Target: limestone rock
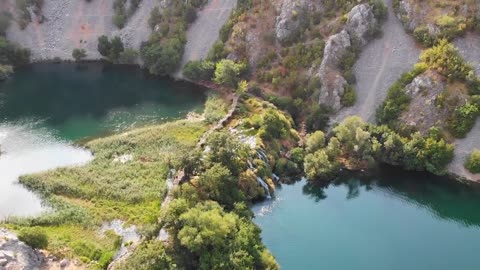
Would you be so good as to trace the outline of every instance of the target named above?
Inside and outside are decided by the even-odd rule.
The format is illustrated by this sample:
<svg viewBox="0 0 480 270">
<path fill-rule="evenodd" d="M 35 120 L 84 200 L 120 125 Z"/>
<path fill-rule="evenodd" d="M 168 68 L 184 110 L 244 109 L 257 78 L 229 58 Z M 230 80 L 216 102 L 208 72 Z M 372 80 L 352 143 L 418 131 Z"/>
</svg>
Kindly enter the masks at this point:
<svg viewBox="0 0 480 270">
<path fill-rule="evenodd" d="M 348 84 L 346 80 L 342 75 L 340 68 L 340 62 L 347 52 L 352 49 L 353 44 L 364 47 L 371 37 L 370 33 L 372 28 L 377 27 L 378 22 L 373 13 L 372 8 L 367 4 L 361 4 L 354 7 L 348 14 L 348 18 L 343 30 L 340 33 L 333 35 L 327 40 L 321 65 L 318 70 L 314 75 L 321 79 L 322 85 L 320 92 L 319 104 L 328 106 L 337 112 L 341 107 L 341 99 Z"/>
<path fill-rule="evenodd" d="M 399 0 L 399 6 L 397 15 L 399 19 L 403 24 L 407 30 L 412 31 L 414 31 L 416 27 L 417 28 L 419 24 L 415 17 L 414 10 L 413 6 L 411 5 L 409 1 L 405 0 L 401 0 L 400 2 Z"/>
<path fill-rule="evenodd" d="M 318 76 L 322 82 L 322 86 L 320 90 L 320 94 L 319 103 L 330 106 L 332 109 L 337 110 L 341 108 L 341 98 L 344 94 L 344 90 L 347 84 L 346 80 L 342 76 L 338 68 L 338 66 L 342 58 L 351 46 L 350 38 L 347 32 L 344 30 L 339 33 L 332 36 L 327 41 L 324 53 L 324 57 L 318 72 L 315 76 Z"/>
<path fill-rule="evenodd" d="M 345 25 L 345 29 L 349 34 L 351 39 L 358 41 L 360 46 L 364 46 L 368 42 L 371 32 L 372 28 L 376 27 L 377 21 L 372 11 L 372 7 L 366 4 L 362 4 L 354 7 L 347 15 L 348 19 Z"/>
<path fill-rule="evenodd" d="M 306 16 L 305 15 L 307 11 L 307 0 L 283 0 L 280 10 L 279 15 L 277 16 L 275 29 L 276 35 L 277 40 L 282 43 L 285 43 L 290 41 L 296 37 L 304 24 Z"/>
</svg>

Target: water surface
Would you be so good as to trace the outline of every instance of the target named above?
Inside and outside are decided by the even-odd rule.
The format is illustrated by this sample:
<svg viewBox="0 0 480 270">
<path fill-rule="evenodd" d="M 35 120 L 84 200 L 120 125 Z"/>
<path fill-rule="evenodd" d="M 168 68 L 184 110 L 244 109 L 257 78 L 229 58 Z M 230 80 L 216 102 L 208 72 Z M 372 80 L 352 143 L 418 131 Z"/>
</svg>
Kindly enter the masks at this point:
<svg viewBox="0 0 480 270">
<path fill-rule="evenodd" d="M 17 183 L 20 175 L 66 166 L 82 164 L 91 160 L 92 155 L 87 151 L 73 144 L 76 141 L 122 131 L 130 128 L 184 117 L 190 111 L 201 111 L 204 100 L 204 90 L 191 84 L 178 82 L 163 78 L 151 77 L 138 68 L 112 66 L 95 63 L 78 65 L 72 64 L 37 64 L 18 70 L 10 80 L 0 84 L 0 152 L 0 198 L 0 220 L 11 215 L 29 215 L 38 214 L 43 208 L 39 198 Z"/>
<path fill-rule="evenodd" d="M 304 180 L 290 186 L 285 185 L 277 191 L 277 199 L 255 206 L 256 222 L 263 230 L 262 235 L 264 242 L 273 253 L 284 270 L 297 269 L 328 269 L 333 270 L 356 269 L 380 270 L 429 269 L 444 270 L 456 269 L 469 270 L 479 269 L 480 263 L 477 253 L 480 249 L 480 193 L 479 188 L 470 187 L 421 174 L 410 174 L 389 168 L 385 168 L 376 175 L 363 178 L 351 177 L 325 187 L 307 185 Z"/>
</svg>

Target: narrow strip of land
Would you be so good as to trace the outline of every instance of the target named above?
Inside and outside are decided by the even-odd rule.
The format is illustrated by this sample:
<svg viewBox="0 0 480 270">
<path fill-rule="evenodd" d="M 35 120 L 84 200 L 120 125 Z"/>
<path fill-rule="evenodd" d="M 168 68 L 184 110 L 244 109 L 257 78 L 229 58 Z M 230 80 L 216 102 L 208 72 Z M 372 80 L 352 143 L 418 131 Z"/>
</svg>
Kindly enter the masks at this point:
<svg viewBox="0 0 480 270">
<path fill-rule="evenodd" d="M 468 133 L 466 138 L 462 139 L 457 139 L 455 142 L 455 156 L 448 168 L 449 172 L 469 180 L 480 181 L 480 174 L 472 174 L 464 168 L 464 162 L 473 149 L 480 149 L 480 118 L 479 118 L 472 130 Z M 455 41 L 455 44 L 464 58 L 475 68 L 477 75 L 480 75 L 480 35 L 476 33 L 469 33 L 464 37 L 460 38 Z"/>
</svg>

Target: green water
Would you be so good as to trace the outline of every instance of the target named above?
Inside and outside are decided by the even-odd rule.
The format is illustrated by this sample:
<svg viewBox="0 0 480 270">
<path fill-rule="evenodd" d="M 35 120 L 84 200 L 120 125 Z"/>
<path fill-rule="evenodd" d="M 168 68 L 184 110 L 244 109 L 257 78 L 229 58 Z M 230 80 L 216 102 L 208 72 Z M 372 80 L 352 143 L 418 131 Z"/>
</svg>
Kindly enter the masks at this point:
<svg viewBox="0 0 480 270">
<path fill-rule="evenodd" d="M 43 126 L 56 133 L 57 137 L 74 140 L 109 132 L 117 132 L 135 126 L 174 119 L 183 117 L 190 111 L 200 111 L 204 101 L 204 90 L 189 83 L 176 82 L 172 80 L 150 76 L 138 68 L 113 66 L 96 63 L 79 65 L 65 64 L 38 64 L 17 71 L 12 79 L 0 85 L 0 121 L 5 122 L 32 121 L 41 121 Z"/>
<path fill-rule="evenodd" d="M 356 176 L 348 177 L 325 187 L 308 185 L 303 181 L 289 186 L 285 185 L 277 191 L 277 199 L 253 207 L 256 214 L 255 222 L 263 229 L 262 235 L 264 242 L 276 257 L 284 270 L 313 269 L 346 270 L 346 269 L 393 270 L 417 269 L 422 270 L 440 270 L 444 269 L 475 270 L 480 269 L 480 260 L 478 256 L 480 249 L 480 189 L 474 188 L 421 174 L 412 174 L 389 168 L 383 168 L 378 174 L 360 179 Z"/>
<path fill-rule="evenodd" d="M 19 175 L 43 171 L 64 166 L 80 165 L 92 159 L 91 153 L 74 145 L 75 141 L 122 131 L 133 127 L 185 117 L 189 111 L 201 111 L 205 100 L 205 90 L 194 85 L 173 81 L 168 79 L 148 76 L 139 68 L 111 66 L 96 63 L 79 65 L 72 64 L 37 64 L 17 71 L 11 79 L 0 84 L 0 148 L 2 152 L 0 156 L 0 220 L 11 215 L 35 215 L 45 210 L 39 198 L 17 183 Z"/>
</svg>

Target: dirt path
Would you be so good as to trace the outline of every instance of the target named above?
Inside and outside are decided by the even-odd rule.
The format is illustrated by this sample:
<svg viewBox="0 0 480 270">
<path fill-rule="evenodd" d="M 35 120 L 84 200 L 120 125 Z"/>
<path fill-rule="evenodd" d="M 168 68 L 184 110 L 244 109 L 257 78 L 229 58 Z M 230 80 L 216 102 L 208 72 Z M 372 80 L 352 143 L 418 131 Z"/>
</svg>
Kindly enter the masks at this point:
<svg viewBox="0 0 480 270">
<path fill-rule="evenodd" d="M 480 149 L 480 118 L 478 118 L 476 124 L 472 130 L 468 133 L 466 138 L 462 139 L 457 139 L 455 142 L 455 157 L 449 166 L 448 171 L 456 175 L 474 181 L 480 181 L 480 174 L 473 175 L 463 167 L 466 158 L 473 149 Z M 477 75 L 480 75 L 480 34 L 474 33 L 470 33 L 463 37 L 458 39 L 454 42 L 462 56 L 475 68 Z"/>
<path fill-rule="evenodd" d="M 227 22 L 230 16 L 231 12 L 236 6 L 236 0 L 210 0 L 203 9 L 199 12 L 196 20 L 189 28 L 187 34 L 187 42 L 181 64 L 179 70 L 173 75 L 177 78 L 182 78 L 183 76 L 181 71 L 185 65 L 189 61 L 205 59 L 213 45 L 218 39 L 219 35 L 219 31 L 223 25 Z"/>
<path fill-rule="evenodd" d="M 87 52 L 87 59 L 92 60 L 100 59 L 101 57 L 97 50 L 97 38 L 102 35 L 113 36 L 120 35 L 126 46 L 138 49 L 142 41 L 147 41 L 151 31 L 148 25 L 148 20 L 151 10 L 156 6 L 160 6 L 163 2 L 159 0 L 143 0 L 135 14 L 129 20 L 124 28 L 120 30 L 115 27 L 112 22 L 114 0 L 99 0 L 91 1 L 77 0 L 73 1 L 59 0 L 46 0 L 42 9 L 45 19 L 41 24 L 34 22 L 30 23 L 25 30 L 21 30 L 17 24 L 13 23 L 7 31 L 7 38 L 32 50 L 32 61 L 48 60 L 57 57 L 63 60 L 72 60 L 71 54 L 74 48 L 84 48 Z M 15 0 L 0 0 L 6 1 L 4 6 L 14 6 Z"/>
<path fill-rule="evenodd" d="M 332 122 L 340 122 L 347 117 L 353 115 L 357 115 L 368 121 L 375 122 L 375 110 L 386 97 L 388 88 L 405 72 L 411 70 L 413 66 L 417 61 L 421 51 L 416 45 L 413 39 L 405 31 L 402 25 L 395 15 L 392 6 L 391 0 L 385 0 L 389 10 L 388 17 L 383 26 L 383 37 L 373 40 L 363 49 L 358 60 L 354 66 L 354 71 L 357 81 L 355 87 L 357 95 L 357 100 L 354 106 L 341 110 Z"/>
</svg>

